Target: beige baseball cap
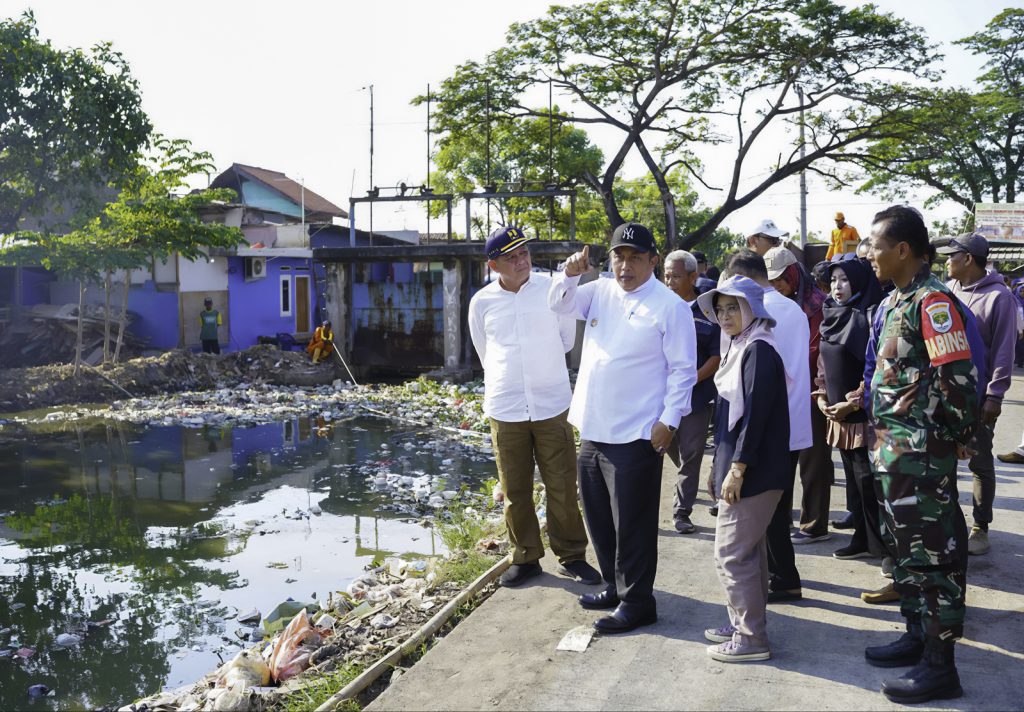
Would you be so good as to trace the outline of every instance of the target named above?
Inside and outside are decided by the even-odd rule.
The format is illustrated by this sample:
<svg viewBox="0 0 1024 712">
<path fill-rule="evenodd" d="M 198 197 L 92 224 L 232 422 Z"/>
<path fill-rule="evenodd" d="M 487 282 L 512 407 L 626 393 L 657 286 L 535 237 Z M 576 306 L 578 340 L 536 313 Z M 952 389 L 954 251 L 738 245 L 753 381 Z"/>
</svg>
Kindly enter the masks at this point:
<svg viewBox="0 0 1024 712">
<path fill-rule="evenodd" d="M 764 255 L 764 259 L 768 274 L 770 280 L 779 279 L 787 267 L 798 262 L 795 254 L 786 247 L 781 246 L 772 248 Z"/>
</svg>

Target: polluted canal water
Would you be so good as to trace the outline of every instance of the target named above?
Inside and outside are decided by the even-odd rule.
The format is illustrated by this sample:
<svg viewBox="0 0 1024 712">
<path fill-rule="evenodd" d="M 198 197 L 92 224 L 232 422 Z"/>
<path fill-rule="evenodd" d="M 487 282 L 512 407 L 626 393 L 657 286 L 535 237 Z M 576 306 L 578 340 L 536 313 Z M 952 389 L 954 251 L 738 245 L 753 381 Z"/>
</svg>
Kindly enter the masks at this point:
<svg viewBox="0 0 1024 712">
<path fill-rule="evenodd" d="M 362 416 L 333 423 L 304 416 L 253 427 L 148 427 L 109 423 L 78 427 L 66 424 L 46 434 L 5 425 L 0 431 L 0 709 L 116 708 L 144 695 L 194 682 L 251 643 L 254 623 L 239 621 L 255 608 L 265 615 L 284 600 L 316 601 L 346 587 L 373 560 L 395 555 L 411 561 L 443 553 L 443 543 L 419 516 L 451 498 L 463 486 L 475 489 L 496 470 L 487 452 L 420 428 Z"/>
</svg>

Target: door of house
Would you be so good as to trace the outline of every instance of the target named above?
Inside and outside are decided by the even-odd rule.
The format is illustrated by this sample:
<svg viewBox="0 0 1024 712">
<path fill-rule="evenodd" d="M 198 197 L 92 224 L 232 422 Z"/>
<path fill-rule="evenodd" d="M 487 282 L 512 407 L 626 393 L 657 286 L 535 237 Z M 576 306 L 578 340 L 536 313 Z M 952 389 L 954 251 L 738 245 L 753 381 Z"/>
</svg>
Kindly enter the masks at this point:
<svg viewBox="0 0 1024 712">
<path fill-rule="evenodd" d="M 295 275 L 295 282 L 294 296 L 295 306 L 295 333 L 305 333 L 311 331 L 310 324 L 310 277 Z"/>
</svg>

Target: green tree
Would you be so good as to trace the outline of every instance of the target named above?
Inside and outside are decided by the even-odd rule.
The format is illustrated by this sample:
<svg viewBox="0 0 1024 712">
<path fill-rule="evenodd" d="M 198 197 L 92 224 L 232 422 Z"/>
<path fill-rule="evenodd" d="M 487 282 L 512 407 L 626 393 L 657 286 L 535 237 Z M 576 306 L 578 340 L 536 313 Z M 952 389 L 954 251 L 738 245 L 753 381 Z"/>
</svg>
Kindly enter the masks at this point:
<svg viewBox="0 0 1024 712">
<path fill-rule="evenodd" d="M 615 199 L 624 220 L 640 222 L 650 227 L 661 250 L 666 251 L 671 249 L 666 229 L 663 205 L 658 187 L 648 175 L 637 179 L 619 179 L 614 186 Z M 673 194 L 677 210 L 677 230 L 684 233 L 705 222 L 714 210 L 702 204 L 687 175 L 683 170 L 677 168 L 667 173 L 666 180 Z M 611 233 L 601 199 L 591 190 L 582 190 L 577 201 L 577 236 L 582 241 L 594 244 L 608 243 Z M 714 232 L 687 248 L 703 251 L 711 264 L 720 264 L 724 255 L 745 244 L 744 236 L 719 226 Z"/>
<path fill-rule="evenodd" d="M 615 182 L 629 153 L 637 151 L 659 191 L 668 235 L 678 235 L 675 199 L 666 177 L 674 167 L 682 167 L 697 181 L 721 191 L 721 201 L 703 223 L 688 230 L 679 242 L 686 247 L 709 237 L 731 212 L 752 202 L 770 187 L 861 142 L 888 135 L 888 114 L 902 105 L 903 93 L 890 76 L 929 77 L 933 52 L 918 29 L 869 5 L 848 9 L 828 0 L 600 0 L 572 6 L 552 6 L 543 18 L 510 26 L 505 44 L 481 62 L 465 62 L 443 83 L 438 97 L 441 144 L 477 123 L 485 111 L 509 117 L 548 117 L 547 109 L 534 109 L 528 97 L 549 81 L 559 97 L 568 97 L 570 109 L 554 112 L 556 119 L 570 124 L 600 126 L 618 135 L 619 145 L 600 174 L 584 177 L 601 197 L 607 219 L 613 227 L 624 220 L 615 195 Z M 797 146 L 783 151 L 766 175 L 748 159 L 755 147 L 778 139 L 772 128 L 790 125 L 803 111 L 808 113 L 805 157 Z M 732 171 L 723 186 L 711 186 L 696 155 L 703 148 L 730 144 L 734 150 Z"/>
<path fill-rule="evenodd" d="M 88 52 L 78 49 L 61 50 L 39 39 L 34 16 L 28 11 L 19 18 L 0 20 L 0 209 L 0 234 L 14 234 L 25 217 L 63 210 L 70 225 L 76 212 L 92 213 L 104 202 L 103 186 L 119 182 L 122 176 L 134 168 L 138 151 L 146 144 L 152 127 L 142 108 L 139 88 L 123 56 L 107 44 L 99 44 Z"/>
<path fill-rule="evenodd" d="M 470 129 L 447 137 L 441 141 L 435 158 L 436 170 L 431 176 L 431 185 L 442 192 L 465 193 L 489 185 L 505 190 L 539 190 L 550 184 L 574 184 L 584 179 L 585 175 L 599 172 L 603 161 L 602 151 L 591 143 L 585 131 L 560 123 L 551 123 L 542 118 L 515 121 L 502 117 L 486 126 L 486 118 Z M 492 199 L 491 205 L 496 211 L 495 224 L 511 222 L 530 227 L 545 235 L 550 230 L 562 238 L 569 233 L 569 211 L 563 201 L 550 201 L 544 198 Z M 488 226 L 483 218 L 474 215 L 473 227 L 479 236 L 485 236 Z M 432 215 L 437 216 L 444 212 L 441 203 L 431 203 Z"/>
<path fill-rule="evenodd" d="M 893 116 L 897 131 L 892 137 L 870 143 L 862 153 L 851 153 L 847 159 L 868 171 L 869 179 L 860 186 L 859 191 L 878 193 L 888 198 L 902 196 L 909 190 L 925 187 L 936 191 L 924 204 L 928 205 L 949 199 L 972 211 L 977 202 L 1014 202 L 1024 187 L 1024 17 L 1024 9 L 1010 7 L 999 14 L 982 31 L 957 41 L 974 54 L 987 57 L 983 71 L 973 88 L 929 89 L 915 93 L 916 102 Z"/>
<path fill-rule="evenodd" d="M 131 270 L 149 265 L 153 258 L 169 258 L 177 253 L 189 260 L 205 258 L 208 248 L 231 248 L 245 241 L 241 230 L 216 223 L 203 222 L 199 210 L 212 202 L 234 199 L 233 191 L 223 189 L 192 191 L 180 196 L 190 176 L 212 170 L 213 162 L 209 153 L 194 151 L 188 141 L 157 138 L 153 140 L 154 152 L 138 159 L 117 200 L 106 205 L 100 214 L 77 229 L 63 234 L 21 231 L 13 239 L 0 246 L 0 264 L 39 264 L 65 278 L 77 280 L 79 285 L 79 305 L 75 363 L 77 375 L 81 360 L 85 292 L 88 284 L 104 282 L 108 287 L 115 271 L 123 274 L 123 295 L 114 360 L 118 358 L 124 330 Z M 107 299 L 106 319 L 108 327 L 105 331 L 109 339 L 109 304 Z"/>
</svg>

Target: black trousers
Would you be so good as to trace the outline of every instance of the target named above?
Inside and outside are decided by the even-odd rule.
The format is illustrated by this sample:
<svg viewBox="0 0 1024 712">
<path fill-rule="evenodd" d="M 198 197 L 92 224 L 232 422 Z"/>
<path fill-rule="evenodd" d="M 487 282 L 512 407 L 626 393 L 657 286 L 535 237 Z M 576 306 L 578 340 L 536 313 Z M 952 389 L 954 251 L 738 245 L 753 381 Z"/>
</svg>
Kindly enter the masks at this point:
<svg viewBox="0 0 1024 712">
<path fill-rule="evenodd" d="M 578 457 L 579 488 L 583 504 L 584 517 L 596 555 L 600 570 L 609 590 L 615 592 L 628 612 L 642 612 L 654 610 L 656 605 L 652 590 L 657 568 L 658 521 L 663 457 L 654 450 L 649 440 L 642 439 L 622 444 L 612 444 L 583 440 Z"/>
<path fill-rule="evenodd" d="M 204 339 L 201 341 L 203 352 L 206 353 L 220 354 L 219 339 Z"/>
<path fill-rule="evenodd" d="M 853 518 L 854 530 L 850 545 L 856 549 L 865 549 L 875 556 L 891 555 L 881 538 L 881 529 L 879 505 L 876 495 L 873 476 L 866 447 L 849 450 L 839 449 L 846 476 L 849 510 Z"/>
<path fill-rule="evenodd" d="M 796 472 L 800 451 L 792 451 L 791 456 L 791 473 L 788 486 L 784 490 L 766 532 L 770 586 L 771 590 L 788 590 L 801 588 L 802 584 L 795 562 L 795 554 L 790 533 L 793 517 L 792 510 Z"/>
</svg>

